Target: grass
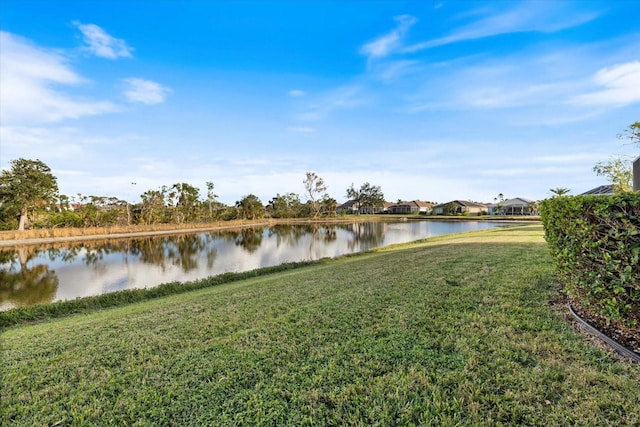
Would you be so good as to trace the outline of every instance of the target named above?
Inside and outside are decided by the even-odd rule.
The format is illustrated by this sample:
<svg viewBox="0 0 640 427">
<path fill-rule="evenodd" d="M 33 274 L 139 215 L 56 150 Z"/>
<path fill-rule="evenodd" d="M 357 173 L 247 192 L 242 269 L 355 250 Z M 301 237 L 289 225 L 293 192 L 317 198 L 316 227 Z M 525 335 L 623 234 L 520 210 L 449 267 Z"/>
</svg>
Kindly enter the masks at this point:
<svg viewBox="0 0 640 427">
<path fill-rule="evenodd" d="M 40 323 L 14 326 L 2 332 L 1 418 L 11 425 L 423 425 L 640 425 L 640 367 L 616 359 L 576 332 L 553 302 L 559 294 L 539 224 L 441 237 L 185 293 Z"/>
</svg>

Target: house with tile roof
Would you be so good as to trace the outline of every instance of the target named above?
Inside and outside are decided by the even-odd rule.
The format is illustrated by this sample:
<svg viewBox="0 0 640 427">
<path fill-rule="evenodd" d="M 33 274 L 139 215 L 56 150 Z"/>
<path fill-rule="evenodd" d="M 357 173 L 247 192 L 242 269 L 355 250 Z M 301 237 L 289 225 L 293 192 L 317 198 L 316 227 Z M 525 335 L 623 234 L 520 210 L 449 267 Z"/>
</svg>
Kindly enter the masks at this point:
<svg viewBox="0 0 640 427">
<path fill-rule="evenodd" d="M 388 208 L 388 213 L 395 214 L 419 214 L 426 215 L 430 213 L 434 204 L 417 200 L 412 201 L 406 201 L 400 202 L 393 204 Z"/>
<path fill-rule="evenodd" d="M 487 212 L 487 205 L 479 203 L 463 200 L 454 200 L 447 203 L 437 205 L 433 207 L 432 213 L 435 215 L 455 215 L 459 214 L 472 215 L 480 215 Z"/>
</svg>

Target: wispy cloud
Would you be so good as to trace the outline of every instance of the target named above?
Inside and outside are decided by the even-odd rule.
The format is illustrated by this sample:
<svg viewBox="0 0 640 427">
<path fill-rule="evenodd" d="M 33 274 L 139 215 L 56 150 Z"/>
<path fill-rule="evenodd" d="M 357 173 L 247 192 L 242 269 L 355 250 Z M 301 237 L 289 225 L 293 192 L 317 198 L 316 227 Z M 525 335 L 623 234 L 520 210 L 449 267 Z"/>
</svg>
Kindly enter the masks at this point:
<svg viewBox="0 0 640 427">
<path fill-rule="evenodd" d="M 393 81 L 404 76 L 420 71 L 421 67 L 421 63 L 419 61 L 409 60 L 398 60 L 394 61 L 383 61 L 371 67 L 370 72 L 377 78 L 383 81 L 388 82 Z"/>
<path fill-rule="evenodd" d="M 357 84 L 343 86 L 333 90 L 313 101 L 304 111 L 297 114 L 296 119 L 307 122 L 312 121 L 319 121 L 324 119 L 336 110 L 345 110 L 355 108 L 366 103 L 369 95 L 365 93 L 362 87 Z"/>
<path fill-rule="evenodd" d="M 631 104 L 636 102 L 640 102 L 640 60 L 626 63 L 619 64 L 599 70 L 593 78 L 593 82 L 598 86 L 604 87 L 603 89 L 573 97 L 572 102 L 576 104 L 585 105 L 599 105 L 622 106 Z"/>
<path fill-rule="evenodd" d="M 19 157 L 32 158 L 41 158 L 45 153 L 47 158 L 63 159 L 67 159 L 71 158 L 78 159 L 82 153 L 83 147 L 87 146 L 84 140 L 79 142 L 79 133 L 77 129 L 66 127 L 60 127 L 10 126 L 0 126 L 0 139 L 2 142 L 2 154 L 8 158 L 15 158 Z"/>
<path fill-rule="evenodd" d="M 579 12 L 568 10 L 559 2 L 553 2 L 545 3 L 543 7 L 537 2 L 525 1 L 507 11 L 487 16 L 469 24 L 458 28 L 448 35 L 443 37 L 407 46 L 401 51 L 409 53 L 457 42 L 483 38 L 497 35 L 524 32 L 553 32 L 577 26 L 593 20 L 598 16 L 598 12 Z"/>
<path fill-rule="evenodd" d="M 288 92 L 288 95 L 293 98 L 302 97 L 306 95 L 306 92 L 302 90 L 297 89 L 293 89 Z"/>
<path fill-rule="evenodd" d="M 410 15 L 401 15 L 394 18 L 398 25 L 391 32 L 369 42 L 364 45 L 360 48 L 361 53 L 365 55 L 371 59 L 384 57 L 400 47 L 403 38 L 411 26 L 417 22 L 416 18 Z"/>
<path fill-rule="evenodd" d="M 126 99 L 130 102 L 137 102 L 151 105 L 152 104 L 159 104 L 164 102 L 168 94 L 172 90 L 153 81 L 139 78 L 131 78 L 123 80 L 126 86 L 124 93 Z"/>
<path fill-rule="evenodd" d="M 407 111 L 412 112 L 442 110 L 481 110 L 541 107 L 534 116 L 522 115 L 517 119 L 520 125 L 573 123 L 592 118 L 597 113 L 595 100 L 619 94 L 623 99 L 637 99 L 640 63 L 629 63 L 603 69 L 589 80 L 584 78 L 585 69 L 594 69 L 595 64 L 605 64 L 620 60 L 620 53 L 616 43 L 586 45 L 581 48 L 541 49 L 536 46 L 523 48 L 516 52 L 496 57 L 474 56 L 446 63 L 412 67 L 420 72 L 409 77 L 412 82 L 413 93 L 407 97 L 408 103 Z M 569 106 L 590 108 L 567 108 Z M 401 81 L 406 84 L 407 77 Z"/>
<path fill-rule="evenodd" d="M 290 132 L 302 134 L 308 134 L 315 133 L 316 129 L 310 127 L 296 126 L 292 126 L 294 127 L 289 127 L 286 129 Z"/>
<path fill-rule="evenodd" d="M 86 84 L 86 80 L 78 75 L 67 63 L 67 59 L 57 51 L 38 47 L 26 39 L 7 32 L 0 32 L 0 97 L 3 126 L 18 123 L 31 123 L 54 122 L 69 118 L 74 119 L 84 116 L 100 114 L 117 110 L 117 106 L 107 101 L 92 101 L 84 99 L 74 99 L 59 89 L 64 86 L 75 86 Z"/>
<path fill-rule="evenodd" d="M 80 31 L 83 35 L 83 40 L 87 45 L 87 50 L 95 55 L 99 57 L 110 59 L 116 59 L 122 57 L 128 58 L 132 56 L 133 48 L 127 45 L 126 41 L 111 36 L 100 27 L 94 24 L 83 24 L 77 21 L 72 22 Z"/>
<path fill-rule="evenodd" d="M 408 111 L 414 112 L 443 109 L 454 110 L 468 110 L 473 109 L 484 110 L 559 104 L 563 103 L 566 95 L 571 92 L 574 84 L 551 73 L 547 74 L 539 72 L 542 68 L 535 58 L 522 59 L 517 66 L 510 65 L 514 57 L 507 60 L 497 60 L 470 67 L 445 68 L 438 77 L 424 83 L 424 87 L 417 89 L 413 96 L 415 101 Z"/>
</svg>

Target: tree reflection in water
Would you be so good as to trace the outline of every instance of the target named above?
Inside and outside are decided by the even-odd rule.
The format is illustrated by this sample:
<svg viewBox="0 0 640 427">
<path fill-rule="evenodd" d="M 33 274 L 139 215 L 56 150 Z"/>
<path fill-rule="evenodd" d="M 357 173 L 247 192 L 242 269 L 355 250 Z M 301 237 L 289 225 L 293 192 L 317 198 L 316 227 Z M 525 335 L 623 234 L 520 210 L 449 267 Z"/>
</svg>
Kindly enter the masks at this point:
<svg viewBox="0 0 640 427">
<path fill-rule="evenodd" d="M 236 235 L 235 240 L 236 246 L 240 246 L 248 252 L 253 253 L 259 248 L 262 242 L 264 233 L 264 228 L 248 228 L 240 230 Z"/>
<path fill-rule="evenodd" d="M 188 235 L 173 236 L 173 239 L 168 238 L 166 243 L 166 257 L 172 261 L 173 265 L 179 266 L 184 272 L 188 272 L 198 268 L 198 254 L 205 249 L 206 245 L 205 241 L 200 238 L 202 234 L 192 234 Z"/>
<path fill-rule="evenodd" d="M 381 245 L 384 241 L 385 233 L 387 224 L 383 222 L 357 222 L 359 223 L 347 224 L 345 229 L 351 234 L 352 238 L 349 242 L 348 246 L 350 250 L 357 250 L 355 249 L 366 250 L 371 249 Z"/>
<path fill-rule="evenodd" d="M 58 288 L 59 281 L 54 271 L 49 270 L 49 266 L 45 264 L 39 264 L 29 268 L 26 264 L 38 254 L 37 248 L 21 247 L 16 250 L 0 252 L 0 264 L 11 264 L 8 270 L 0 270 L 0 305 L 25 306 L 52 302 Z"/>
<path fill-rule="evenodd" d="M 268 228 L 259 227 L 191 234 L 184 234 L 97 241 L 69 242 L 45 246 L 29 246 L 0 251 L 0 310 L 12 306 L 45 303 L 58 299 L 92 295 L 139 286 L 150 287 L 173 280 L 195 280 L 222 273 L 270 266 L 282 263 L 333 257 L 374 248 L 391 243 L 398 243 L 437 235 L 479 228 L 477 223 L 436 223 L 430 222 L 388 223 L 379 221 L 350 223 L 277 225 Z M 486 224 L 483 229 L 497 226 Z"/>
</svg>

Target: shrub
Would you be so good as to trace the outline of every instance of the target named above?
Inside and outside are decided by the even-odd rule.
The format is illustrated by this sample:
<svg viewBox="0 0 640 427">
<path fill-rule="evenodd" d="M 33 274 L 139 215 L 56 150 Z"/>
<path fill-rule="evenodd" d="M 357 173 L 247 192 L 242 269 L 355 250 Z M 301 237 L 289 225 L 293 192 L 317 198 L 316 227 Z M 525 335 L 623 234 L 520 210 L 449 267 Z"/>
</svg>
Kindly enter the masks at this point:
<svg viewBox="0 0 640 427">
<path fill-rule="evenodd" d="M 83 220 L 81 216 L 77 213 L 72 211 L 65 210 L 60 212 L 54 212 L 49 215 L 45 224 L 45 227 L 53 227 L 51 228 L 60 227 L 81 227 Z"/>
<path fill-rule="evenodd" d="M 581 304 L 595 306 L 596 310 L 610 319 L 621 320 L 633 313 L 637 316 L 640 308 L 640 193 L 624 193 L 611 196 L 587 196 L 557 197 L 545 200 L 541 203 L 541 213 L 547 242 L 567 292 L 578 299 Z"/>
</svg>

